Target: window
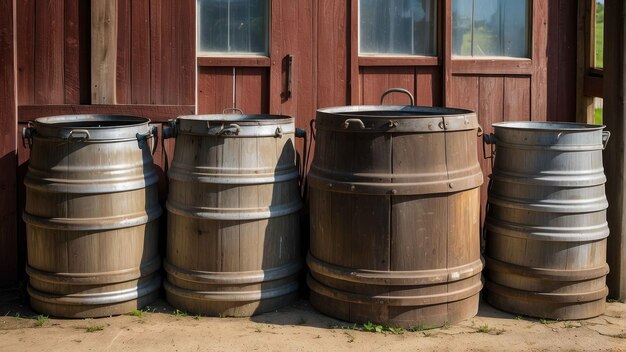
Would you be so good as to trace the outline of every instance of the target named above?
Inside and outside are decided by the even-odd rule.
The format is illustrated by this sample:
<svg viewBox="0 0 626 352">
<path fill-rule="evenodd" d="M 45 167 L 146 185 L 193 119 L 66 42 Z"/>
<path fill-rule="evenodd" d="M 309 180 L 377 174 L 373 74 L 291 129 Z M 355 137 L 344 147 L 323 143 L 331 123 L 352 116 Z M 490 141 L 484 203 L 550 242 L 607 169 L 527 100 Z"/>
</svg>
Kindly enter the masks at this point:
<svg viewBox="0 0 626 352">
<path fill-rule="evenodd" d="M 197 28 L 198 51 L 202 54 L 214 55 L 219 54 L 245 54 L 268 55 L 268 37 L 269 19 L 268 0 L 197 0 Z"/>
<path fill-rule="evenodd" d="M 604 39 L 604 0 L 597 0 L 595 4 L 594 29 L 595 36 L 594 40 L 595 54 L 595 59 L 592 67 L 603 68 L 603 61 Z"/>
<path fill-rule="evenodd" d="M 359 0 L 359 54 L 421 55 L 436 55 L 437 32 L 436 27 L 436 0 Z"/>
<path fill-rule="evenodd" d="M 530 26 L 530 1 L 526 0 L 452 0 L 452 54 L 462 56 L 500 56 L 526 58 L 530 56 Z"/>
</svg>

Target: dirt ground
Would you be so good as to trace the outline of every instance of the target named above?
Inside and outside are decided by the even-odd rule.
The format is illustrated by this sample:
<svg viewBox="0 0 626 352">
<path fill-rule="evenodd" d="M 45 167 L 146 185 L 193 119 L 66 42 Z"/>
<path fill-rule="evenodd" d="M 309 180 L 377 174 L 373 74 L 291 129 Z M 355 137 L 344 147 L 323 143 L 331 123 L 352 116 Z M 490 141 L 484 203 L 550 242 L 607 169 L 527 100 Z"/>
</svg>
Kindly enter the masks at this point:
<svg viewBox="0 0 626 352">
<path fill-rule="evenodd" d="M 626 303 L 608 302 L 606 315 L 583 321 L 548 321 L 516 316 L 498 311 L 482 301 L 478 315 L 472 319 L 442 328 L 422 331 L 372 332 L 360 331 L 352 325 L 318 314 L 304 298 L 284 309 L 250 318 L 213 318 L 190 316 L 177 312 L 163 300 L 159 300 L 138 316 L 127 315 L 97 319 L 72 320 L 38 317 L 14 292 L 0 292 L 0 351 L 61 351 L 65 352 L 84 351 L 334 351 L 417 351 L 422 350 L 461 351 L 626 351 Z"/>
</svg>

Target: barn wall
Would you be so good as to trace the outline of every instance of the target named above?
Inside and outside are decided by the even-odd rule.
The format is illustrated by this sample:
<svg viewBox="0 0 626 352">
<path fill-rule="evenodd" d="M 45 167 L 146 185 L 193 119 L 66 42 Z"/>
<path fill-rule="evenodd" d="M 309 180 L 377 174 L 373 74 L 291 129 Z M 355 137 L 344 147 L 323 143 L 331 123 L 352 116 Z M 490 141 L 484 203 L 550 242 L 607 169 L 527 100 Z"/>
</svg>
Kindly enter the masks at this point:
<svg viewBox="0 0 626 352">
<path fill-rule="evenodd" d="M 0 178 L 3 201 L 0 206 L 0 286 L 13 285 L 18 275 L 23 277 L 24 257 L 24 226 L 19 217 L 24 204 L 23 180 L 30 151 L 20 145 L 20 131 L 28 120 L 41 116 L 69 113 L 129 113 L 143 115 L 159 121 L 196 111 L 205 113 L 218 112 L 232 103 L 232 84 L 246 88 L 238 90 L 236 99 L 247 112 L 289 113 L 296 116 L 298 127 L 308 127 L 316 108 L 352 104 L 378 104 L 382 91 L 391 86 L 403 87 L 415 94 L 419 105 L 467 107 L 477 111 L 482 125 L 487 128 L 493 122 L 508 120 L 575 120 L 575 84 L 576 3 L 568 0 L 535 1 L 535 15 L 543 18 L 533 30 L 544 32 L 543 39 L 533 47 L 533 66 L 503 70 L 492 64 L 457 66 L 445 57 L 450 54 L 442 45 L 438 59 L 389 64 L 357 58 L 355 29 L 355 0 L 273 0 L 273 25 L 282 31 L 281 41 L 272 45 L 271 59 L 254 65 L 249 64 L 203 62 L 195 57 L 195 0 L 118 0 L 118 25 L 116 91 L 116 105 L 91 106 L 90 0 L 0 0 L 0 93 L 3 107 L 0 113 L 1 165 L 4 172 Z M 296 54 L 295 79 L 297 86 L 292 99 L 280 99 L 285 71 L 280 61 L 286 54 Z M 172 156 L 174 142 L 168 141 L 154 155 L 163 180 L 167 157 Z M 387 104 L 406 104 L 406 98 L 400 95 L 391 95 Z M 441 21 L 440 42 L 446 43 L 445 21 Z M 450 0 L 441 0 L 441 13 L 449 10 Z M 489 162 L 482 161 L 485 173 L 489 173 Z M 161 197 L 166 194 L 165 182 L 161 182 Z M 233 67 L 237 72 L 233 82 Z"/>
</svg>

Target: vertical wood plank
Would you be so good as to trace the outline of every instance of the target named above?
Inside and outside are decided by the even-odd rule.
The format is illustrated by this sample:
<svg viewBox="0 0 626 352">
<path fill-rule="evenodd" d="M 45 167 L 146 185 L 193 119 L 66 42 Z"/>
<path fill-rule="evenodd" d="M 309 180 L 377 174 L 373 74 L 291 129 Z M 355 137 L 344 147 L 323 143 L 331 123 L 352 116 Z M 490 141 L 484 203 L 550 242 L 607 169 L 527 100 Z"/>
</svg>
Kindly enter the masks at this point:
<svg viewBox="0 0 626 352">
<path fill-rule="evenodd" d="M 177 37 L 176 41 L 179 58 L 179 70 L 178 74 L 180 77 L 178 105 L 195 105 L 196 101 L 195 86 L 196 88 L 196 72 L 197 68 L 196 61 L 196 42 L 195 38 L 196 30 L 196 0 L 183 0 L 178 2 L 177 15 L 174 19 L 177 29 Z M 187 19 L 181 22 L 181 18 Z"/>
<path fill-rule="evenodd" d="M 65 104 L 81 104 L 80 93 L 80 15 L 79 0 L 65 0 L 65 20 L 64 72 Z"/>
<path fill-rule="evenodd" d="M 529 77 L 511 76 L 505 76 L 504 78 L 503 119 L 509 121 L 520 121 L 518 120 L 529 121 L 531 118 L 531 80 Z"/>
<path fill-rule="evenodd" d="M 415 67 L 415 93 L 416 105 L 421 106 L 442 106 L 442 84 L 440 67 Z"/>
<path fill-rule="evenodd" d="M 221 113 L 224 108 L 233 107 L 233 68 L 229 67 L 203 67 L 199 68 L 198 79 L 198 114 L 204 114 Z"/>
<path fill-rule="evenodd" d="M 14 284 L 18 276 L 17 257 L 18 250 L 17 243 L 17 184 L 16 180 L 17 174 L 17 78 L 15 53 L 16 45 L 15 27 L 16 13 L 16 0 L 0 0 L 0 70 L 3 74 L 0 77 L 0 121 L 0 169 L 4 171 L 0 173 L 0 189 L 3 195 L 0 205 L 0 286 L 10 286 Z"/>
<path fill-rule="evenodd" d="M 319 9 L 319 22 L 318 27 L 317 76 L 318 92 L 317 107 L 341 106 L 349 103 L 349 99 L 347 86 L 349 70 L 348 65 L 349 58 L 347 48 L 347 7 L 345 2 L 329 0 L 319 0 L 318 11 Z"/>
<path fill-rule="evenodd" d="M 612 134 L 611 138 L 604 153 L 604 165 L 607 176 L 606 193 L 610 205 L 607 211 L 607 219 L 609 224 L 610 232 L 607 243 L 607 262 L 611 269 L 607 277 L 610 298 L 626 299 L 626 217 L 624 213 L 624 194 L 626 167 L 624 150 L 626 146 L 625 120 L 626 114 L 626 83 L 624 78 L 626 73 L 626 26 L 623 19 L 626 14 L 626 7 L 623 1 L 606 1 L 605 6 L 605 43 L 612 43 L 605 46 L 604 61 L 604 91 L 611 94 L 606 94 L 604 100 L 604 117 L 607 128 Z"/>
<path fill-rule="evenodd" d="M 23 0 L 16 2 L 16 8 L 18 21 L 16 21 L 17 68 L 18 94 L 18 100 L 19 104 L 34 104 L 35 75 L 34 71 L 35 67 L 35 0 Z"/>
<path fill-rule="evenodd" d="M 117 39 L 117 1 L 110 1 L 92 0 L 91 5 L 91 58 L 92 65 L 91 72 L 92 82 L 91 91 L 93 104 L 116 104 L 116 73 Z"/>
<path fill-rule="evenodd" d="M 547 109 L 548 100 L 547 83 L 548 59 L 546 54 L 548 50 L 547 39 L 548 22 L 549 18 L 548 11 L 548 1 L 532 1 L 532 52 L 533 72 L 531 84 L 532 91 L 531 96 L 532 96 L 531 117 L 533 121 L 544 121 L 547 119 L 548 107 Z"/>
<path fill-rule="evenodd" d="M 361 80 L 363 85 L 362 90 L 363 97 L 361 101 L 354 102 L 366 105 L 379 105 L 382 94 L 389 88 L 405 88 L 415 96 L 415 72 L 414 67 L 361 67 L 362 76 Z M 406 95 L 399 93 L 393 93 L 386 96 L 384 104 L 389 105 L 410 105 L 409 99 Z"/>
<path fill-rule="evenodd" d="M 131 0 L 131 45 L 130 58 L 131 82 L 131 104 L 150 104 L 151 80 L 151 50 L 150 27 L 150 0 Z"/>
<path fill-rule="evenodd" d="M 131 82 L 132 78 L 131 63 L 131 52 L 136 49 L 132 48 L 132 36 L 131 25 L 132 21 L 131 4 L 132 0 L 117 0 L 117 44 L 116 71 L 116 80 L 115 84 L 116 88 L 116 103 L 121 104 L 130 104 L 132 100 L 132 95 Z"/>
<path fill-rule="evenodd" d="M 64 2 L 55 0 L 37 0 L 35 6 L 35 68 L 34 72 L 35 80 L 35 104 L 63 104 L 65 100 L 64 73 Z"/>
<path fill-rule="evenodd" d="M 162 104 L 162 90 L 163 86 L 162 75 L 162 67 L 164 58 L 163 55 L 163 36 L 156 34 L 161 32 L 162 24 L 162 7 L 160 1 L 149 1 L 150 40 L 150 104 Z"/>
<path fill-rule="evenodd" d="M 268 88 L 270 84 L 267 69 L 263 68 L 243 68 L 235 68 L 236 85 L 235 106 L 241 109 L 246 114 L 258 114 L 270 112 L 269 95 L 270 94 Z M 225 108 L 231 106 L 223 106 Z"/>
</svg>

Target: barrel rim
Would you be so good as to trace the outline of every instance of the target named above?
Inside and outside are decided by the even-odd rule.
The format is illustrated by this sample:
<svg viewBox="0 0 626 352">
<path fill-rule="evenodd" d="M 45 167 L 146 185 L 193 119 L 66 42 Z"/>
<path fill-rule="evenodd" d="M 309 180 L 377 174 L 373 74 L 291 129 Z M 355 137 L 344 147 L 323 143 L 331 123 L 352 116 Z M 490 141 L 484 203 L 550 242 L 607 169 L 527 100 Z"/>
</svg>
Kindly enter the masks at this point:
<svg viewBox="0 0 626 352">
<path fill-rule="evenodd" d="M 151 120 L 144 117 L 133 115 L 98 114 L 69 114 L 67 115 L 55 115 L 37 118 L 33 121 L 35 125 L 39 125 L 47 127 L 62 128 L 78 128 L 102 130 L 129 127 L 136 127 L 151 122 Z M 123 124 L 108 126 L 87 126 L 59 125 L 64 123 L 81 122 L 87 122 L 85 121 L 119 122 Z"/>
<path fill-rule="evenodd" d="M 568 122 L 542 121 L 508 121 L 504 122 L 493 123 L 491 127 L 498 128 L 529 131 L 563 132 L 581 132 L 598 131 L 607 127 L 604 125 L 599 125 L 582 123 Z"/>
<path fill-rule="evenodd" d="M 465 109 L 450 107 L 411 106 L 409 105 L 353 105 L 351 106 L 338 106 L 319 109 L 316 111 L 319 113 L 333 115 L 339 115 L 344 117 L 348 116 L 385 119 L 392 118 L 404 119 L 419 118 L 456 117 L 454 116 L 474 115 L 474 111 Z M 373 114 L 361 114 L 364 112 L 401 112 L 405 114 L 391 115 L 385 115 L 381 116 Z M 424 113 L 429 111 L 432 113 Z"/>
<path fill-rule="evenodd" d="M 286 115 L 262 114 L 197 114 L 193 115 L 185 115 L 177 117 L 176 121 L 205 122 L 214 122 L 218 123 L 223 122 L 236 122 L 243 125 L 255 125 L 278 124 L 284 124 L 293 122 L 294 118 L 290 116 Z"/>
</svg>

